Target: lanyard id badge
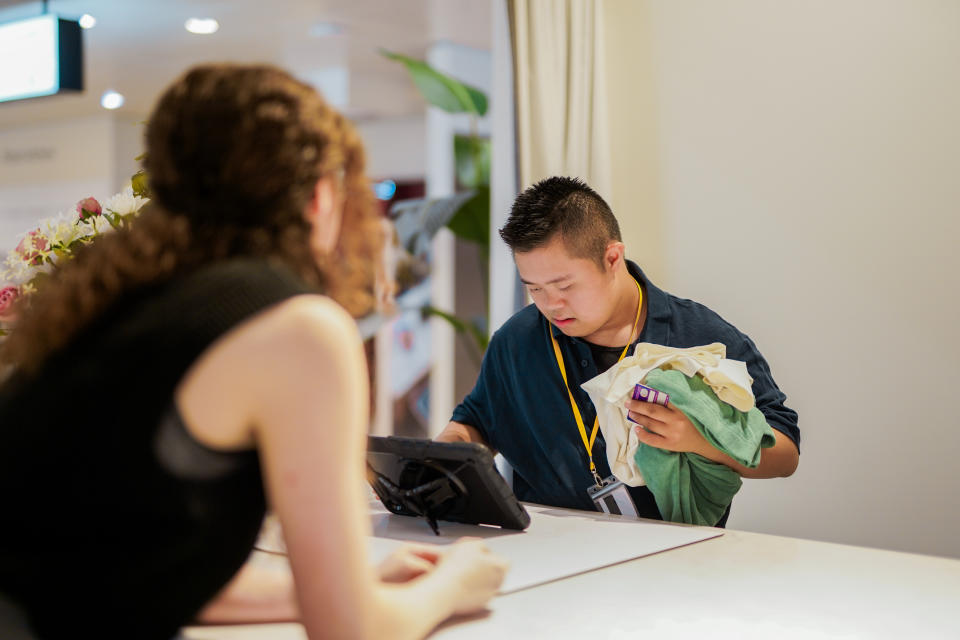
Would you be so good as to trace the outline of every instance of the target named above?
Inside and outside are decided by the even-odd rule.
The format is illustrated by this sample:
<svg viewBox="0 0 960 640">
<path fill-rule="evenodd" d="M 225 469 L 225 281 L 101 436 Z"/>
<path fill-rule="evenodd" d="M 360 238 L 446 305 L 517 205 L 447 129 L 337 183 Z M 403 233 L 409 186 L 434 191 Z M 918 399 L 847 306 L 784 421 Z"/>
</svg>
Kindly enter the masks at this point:
<svg viewBox="0 0 960 640">
<path fill-rule="evenodd" d="M 598 473 L 593 458 L 593 448 L 599 428 L 598 416 L 594 421 L 591 433 L 588 437 L 581 414 L 571 391 L 559 345 L 548 323 L 547 329 L 568 396 L 574 417 L 582 440 L 588 456 L 590 470 L 594 479 L 594 484 L 586 489 L 599 511 L 629 515 L 631 510 L 633 517 L 637 517 L 636 509 L 624 484 L 612 476 L 602 480 Z M 639 282 L 635 280 L 639 295 L 635 321 L 626 345 L 618 358 L 618 362 L 624 358 L 636 332 L 641 314 L 643 299 L 643 292 Z M 616 507 L 616 511 L 608 510 Z M 626 505 L 621 508 L 620 503 Z M 602 507 L 607 505 L 608 509 Z"/>
<path fill-rule="evenodd" d="M 587 492 L 593 501 L 597 510 L 606 513 L 639 518 L 638 512 L 625 484 L 612 475 L 603 480 L 604 486 L 593 485 L 587 488 Z"/>
</svg>

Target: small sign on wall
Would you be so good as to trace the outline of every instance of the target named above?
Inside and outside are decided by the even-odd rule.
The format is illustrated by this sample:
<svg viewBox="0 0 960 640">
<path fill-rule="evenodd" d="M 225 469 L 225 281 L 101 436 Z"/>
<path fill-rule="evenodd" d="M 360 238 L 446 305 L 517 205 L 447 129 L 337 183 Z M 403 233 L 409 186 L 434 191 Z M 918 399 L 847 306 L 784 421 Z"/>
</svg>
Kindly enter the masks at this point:
<svg viewBox="0 0 960 640">
<path fill-rule="evenodd" d="M 57 152 L 55 147 L 49 146 L 39 146 L 27 148 L 5 148 L 0 156 L 0 164 L 5 165 L 18 165 L 27 163 L 50 162 L 54 161 Z"/>
</svg>

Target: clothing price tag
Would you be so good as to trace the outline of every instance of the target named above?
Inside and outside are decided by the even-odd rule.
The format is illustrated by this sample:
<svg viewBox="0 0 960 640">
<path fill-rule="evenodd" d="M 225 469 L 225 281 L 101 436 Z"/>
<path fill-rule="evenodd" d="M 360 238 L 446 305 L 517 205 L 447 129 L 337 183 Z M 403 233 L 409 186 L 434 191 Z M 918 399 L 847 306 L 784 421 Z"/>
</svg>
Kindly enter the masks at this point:
<svg viewBox="0 0 960 640">
<path fill-rule="evenodd" d="M 632 395 L 633 399 L 667 406 L 670 396 L 668 394 L 639 383 L 635 385 Z"/>
<path fill-rule="evenodd" d="M 632 399 L 661 405 L 667 407 L 670 398 L 669 394 L 657 390 L 639 383 L 637 383 L 634 388 L 632 394 Z M 637 423 L 627 413 L 626 419 L 631 422 Z"/>
<path fill-rule="evenodd" d="M 587 493 L 593 501 L 598 511 L 637 518 L 638 512 L 625 484 L 612 475 L 603 480 L 603 486 L 594 485 L 587 488 Z"/>
</svg>

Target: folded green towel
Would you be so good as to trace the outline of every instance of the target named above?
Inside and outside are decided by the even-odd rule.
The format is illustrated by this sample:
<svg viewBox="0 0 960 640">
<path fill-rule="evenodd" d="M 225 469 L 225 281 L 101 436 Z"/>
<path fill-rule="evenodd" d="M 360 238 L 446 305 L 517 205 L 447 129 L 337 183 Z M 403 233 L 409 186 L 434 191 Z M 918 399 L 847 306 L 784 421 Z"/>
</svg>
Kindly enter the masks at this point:
<svg viewBox="0 0 960 640">
<path fill-rule="evenodd" d="M 666 451 L 640 443 L 634 459 L 655 499 L 662 516 L 668 521 L 714 526 L 721 518 L 742 484 L 740 474 L 725 465 L 713 462 L 697 454 Z M 682 411 L 709 443 L 744 466 L 754 468 L 760 463 L 761 449 L 775 445 L 774 433 L 761 412 L 755 406 L 745 413 L 720 400 L 700 376 L 688 377 L 680 371 L 655 369 L 646 376 L 643 384 L 669 394 L 671 404 Z"/>
</svg>

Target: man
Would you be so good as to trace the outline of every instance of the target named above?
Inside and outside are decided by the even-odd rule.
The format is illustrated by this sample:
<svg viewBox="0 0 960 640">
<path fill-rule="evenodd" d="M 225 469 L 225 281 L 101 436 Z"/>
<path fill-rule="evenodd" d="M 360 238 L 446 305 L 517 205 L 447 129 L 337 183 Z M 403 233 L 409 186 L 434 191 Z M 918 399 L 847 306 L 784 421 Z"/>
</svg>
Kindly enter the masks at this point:
<svg viewBox="0 0 960 640">
<path fill-rule="evenodd" d="M 704 305 L 665 293 L 650 282 L 636 264 L 626 260 L 618 224 L 606 202 L 581 180 L 556 176 L 534 184 L 517 197 L 501 236 L 513 252 L 519 274 L 534 303 L 515 314 L 493 335 L 474 389 L 457 408 L 438 440 L 480 442 L 501 453 L 514 468 L 514 492 L 520 500 L 550 505 L 591 510 L 595 507 L 586 489 L 596 484 L 592 464 L 601 479 L 610 475 L 602 434 L 597 433 L 588 453 L 597 413 L 581 384 L 609 368 L 639 341 L 683 348 L 719 342 L 727 346 L 727 358 L 745 361 L 753 381 L 756 404 L 774 431 L 776 444 L 762 451 L 761 463 L 754 469 L 743 467 L 708 443 L 681 410 L 638 401 L 628 401 L 629 416 L 644 428 L 635 430 L 641 443 L 671 451 L 696 453 L 732 468 L 746 478 L 786 477 L 795 471 L 799 459 L 797 413 L 783 405 L 786 398 L 776 385 L 765 360 L 749 338 Z M 628 488 L 640 516 L 661 519 L 652 493 L 645 487 Z M 553 344 L 560 349 L 567 382 L 562 375 Z M 578 423 L 571 400 L 576 404 L 583 429 Z M 724 526 L 730 509 L 717 524 Z"/>
</svg>

